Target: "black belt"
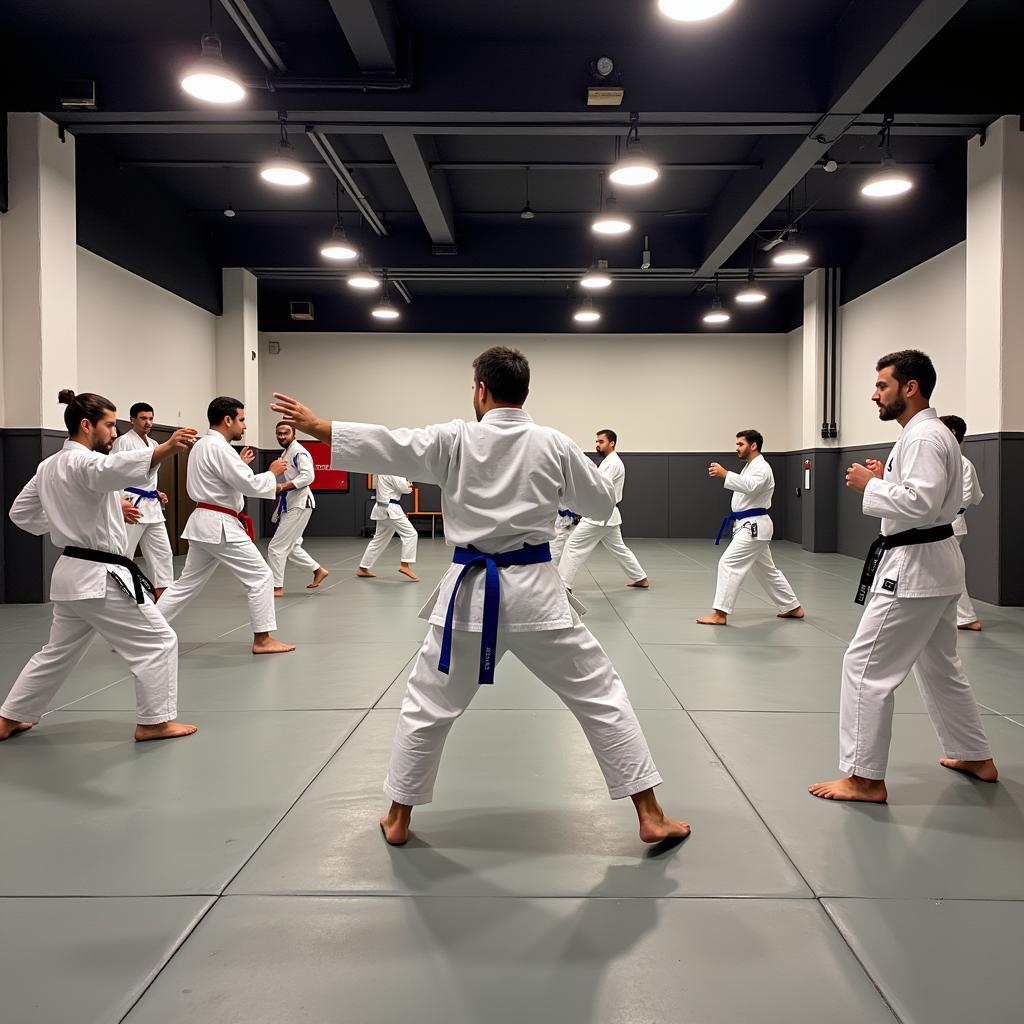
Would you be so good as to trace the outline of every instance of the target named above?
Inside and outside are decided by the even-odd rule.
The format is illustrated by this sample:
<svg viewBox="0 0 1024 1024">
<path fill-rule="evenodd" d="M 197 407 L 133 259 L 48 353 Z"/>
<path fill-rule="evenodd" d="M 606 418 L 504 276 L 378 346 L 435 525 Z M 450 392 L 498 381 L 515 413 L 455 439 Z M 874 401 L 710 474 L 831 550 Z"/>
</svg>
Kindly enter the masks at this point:
<svg viewBox="0 0 1024 1024">
<path fill-rule="evenodd" d="M 131 573 L 134 586 L 134 596 L 136 603 L 140 605 L 144 603 L 144 590 L 149 592 L 150 596 L 155 599 L 155 589 L 153 584 L 145 575 L 134 561 L 124 556 L 104 551 L 74 547 L 66 547 L 63 551 L 64 555 L 70 558 L 99 563 L 117 565 L 126 569 Z M 115 574 L 115 578 L 126 592 L 123 582 Z"/>
<path fill-rule="evenodd" d="M 863 605 L 876 575 L 881 561 L 886 551 L 899 547 L 937 542 L 954 536 L 952 523 L 925 529 L 913 529 L 886 536 L 879 536 L 872 544 L 866 559 L 854 603 Z"/>
</svg>

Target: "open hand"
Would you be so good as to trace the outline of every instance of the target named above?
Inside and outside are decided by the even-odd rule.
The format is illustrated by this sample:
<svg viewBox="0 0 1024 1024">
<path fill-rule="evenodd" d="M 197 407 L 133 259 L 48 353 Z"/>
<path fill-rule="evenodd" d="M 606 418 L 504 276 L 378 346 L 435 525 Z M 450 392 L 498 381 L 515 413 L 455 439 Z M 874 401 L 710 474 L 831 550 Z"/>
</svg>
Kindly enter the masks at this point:
<svg viewBox="0 0 1024 1024">
<path fill-rule="evenodd" d="M 330 422 L 319 417 L 306 406 L 297 400 L 286 395 L 274 392 L 275 401 L 271 406 L 271 410 L 280 415 L 284 422 L 292 426 L 296 431 L 300 430 L 315 437 L 319 440 L 329 443 L 331 436 L 331 426 Z"/>
<path fill-rule="evenodd" d="M 255 459 L 255 452 L 251 447 L 247 446 L 240 451 L 240 456 L 242 460 L 246 465 L 250 465 Z"/>
</svg>

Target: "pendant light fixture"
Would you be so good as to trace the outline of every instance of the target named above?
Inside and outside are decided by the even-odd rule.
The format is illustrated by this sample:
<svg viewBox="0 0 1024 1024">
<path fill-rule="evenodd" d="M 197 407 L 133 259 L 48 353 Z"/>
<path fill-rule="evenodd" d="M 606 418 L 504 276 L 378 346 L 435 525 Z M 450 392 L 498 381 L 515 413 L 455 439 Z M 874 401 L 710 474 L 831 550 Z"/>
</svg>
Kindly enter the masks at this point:
<svg viewBox="0 0 1024 1024">
<path fill-rule="evenodd" d="M 282 110 L 279 114 L 280 128 L 280 140 L 276 156 L 261 166 L 260 175 L 263 180 L 279 187 L 292 188 L 303 187 L 311 182 L 311 176 L 304 166 L 295 158 L 294 148 L 288 140 L 286 114 Z"/>
<path fill-rule="evenodd" d="M 718 275 L 716 274 L 714 280 L 715 291 L 712 306 L 702 319 L 705 324 L 717 326 L 728 322 L 731 318 L 730 314 L 723 308 L 718 292 Z"/>
<path fill-rule="evenodd" d="M 591 267 L 580 280 L 580 285 L 585 288 L 597 290 L 609 287 L 612 283 L 612 279 L 608 273 L 608 261 L 603 259 L 597 259 Z"/>
<path fill-rule="evenodd" d="M 604 177 L 602 173 L 600 191 L 600 211 L 593 221 L 591 227 L 595 233 L 612 236 L 622 235 L 629 232 L 633 226 L 631 220 L 618 212 L 616 196 L 610 191 L 606 201 L 603 196 L 604 187 Z"/>
<path fill-rule="evenodd" d="M 338 261 L 357 259 L 359 255 L 358 249 L 347 239 L 340 207 L 340 184 L 336 179 L 335 183 L 336 213 L 336 220 L 329 239 L 325 240 L 320 249 L 320 254 L 325 258 Z"/>
<path fill-rule="evenodd" d="M 195 62 L 185 68 L 180 79 L 181 88 L 190 95 L 205 102 L 216 104 L 231 104 L 240 102 L 246 96 L 246 91 L 236 75 L 224 62 L 221 41 L 213 27 L 213 0 L 209 1 L 209 29 L 201 38 L 201 55 Z"/>
<path fill-rule="evenodd" d="M 400 317 L 400 313 L 391 300 L 389 291 L 386 270 L 383 275 L 383 291 L 380 302 L 371 310 L 371 315 L 376 319 L 388 321 L 396 320 Z"/>
<path fill-rule="evenodd" d="M 661 12 L 674 20 L 689 22 L 698 22 L 712 18 L 722 13 L 733 5 L 734 0 L 659 0 L 658 5 Z"/>
<path fill-rule="evenodd" d="M 526 191 L 525 204 L 519 215 L 522 220 L 531 220 L 535 218 L 535 214 L 530 205 L 529 177 L 530 169 L 528 165 L 525 170 L 526 180 Z"/>
<path fill-rule="evenodd" d="M 879 145 L 884 151 L 882 169 L 865 181 L 861 188 L 861 194 L 872 199 L 884 199 L 893 198 L 904 194 L 913 188 L 913 181 L 908 175 L 897 169 L 893 160 L 891 148 L 891 131 L 894 120 L 894 114 L 884 114 L 883 125 L 879 133 Z"/>
<path fill-rule="evenodd" d="M 348 276 L 347 283 L 350 287 L 360 290 L 368 291 L 378 289 L 381 284 L 380 280 L 365 267 L 361 267 Z"/>
<path fill-rule="evenodd" d="M 586 296 L 573 315 L 574 322 L 583 323 L 593 323 L 601 320 L 601 314 L 593 305 L 593 301 L 590 296 Z"/>
<path fill-rule="evenodd" d="M 660 173 L 656 164 L 646 156 L 638 137 L 638 114 L 634 113 L 631 116 L 631 125 L 627 134 L 624 156 L 615 163 L 609 173 L 609 179 L 615 184 L 627 187 L 637 187 L 650 184 L 657 180 Z"/>
<path fill-rule="evenodd" d="M 791 238 L 774 249 L 771 259 L 774 265 L 787 267 L 802 266 L 810 261 L 811 255 L 807 248 L 796 243 Z"/>
<path fill-rule="evenodd" d="M 752 235 L 750 249 L 750 262 L 747 283 L 735 296 L 735 301 L 745 305 L 756 305 L 764 302 L 767 298 L 766 292 L 755 284 L 754 267 L 756 238 Z"/>
</svg>

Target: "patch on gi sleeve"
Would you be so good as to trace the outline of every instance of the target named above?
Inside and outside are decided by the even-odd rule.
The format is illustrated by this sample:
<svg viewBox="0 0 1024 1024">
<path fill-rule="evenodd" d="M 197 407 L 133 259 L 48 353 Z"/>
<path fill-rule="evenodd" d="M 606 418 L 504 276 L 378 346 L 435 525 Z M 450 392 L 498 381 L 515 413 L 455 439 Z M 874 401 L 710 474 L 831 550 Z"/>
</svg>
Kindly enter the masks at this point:
<svg viewBox="0 0 1024 1024">
<path fill-rule="evenodd" d="M 886 578 L 883 580 L 882 589 L 888 592 L 894 593 L 896 590 L 897 584 L 896 580 Z"/>
</svg>

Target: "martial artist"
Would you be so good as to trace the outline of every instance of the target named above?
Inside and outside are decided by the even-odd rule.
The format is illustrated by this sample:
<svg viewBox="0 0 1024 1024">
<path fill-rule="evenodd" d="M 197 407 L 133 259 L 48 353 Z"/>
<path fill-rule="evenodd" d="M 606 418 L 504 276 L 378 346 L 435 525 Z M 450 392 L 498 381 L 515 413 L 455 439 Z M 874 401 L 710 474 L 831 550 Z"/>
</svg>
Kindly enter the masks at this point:
<svg viewBox="0 0 1024 1024">
<path fill-rule="evenodd" d="M 569 506 L 599 521 L 608 519 L 615 504 L 614 488 L 574 443 L 556 430 L 536 425 L 522 407 L 529 390 L 529 365 L 518 350 L 497 346 L 474 360 L 474 406 L 477 422 L 456 421 L 417 429 L 389 430 L 383 426 L 322 420 L 293 398 L 278 394 L 273 408 L 296 427 L 332 445 L 332 464 L 367 471 L 376 467 L 441 485 L 446 541 L 455 548 L 454 562 L 421 612 L 431 625 L 408 680 L 384 788 L 393 805 L 380 822 L 386 841 L 397 846 L 407 841 L 412 807 L 430 802 L 444 742 L 452 725 L 470 703 L 480 682 L 492 682 L 494 668 L 508 650 L 560 696 L 580 722 L 598 761 L 613 799 L 632 797 L 645 843 L 687 836 L 689 825 L 666 818 L 652 790 L 661 781 L 624 687 L 603 649 L 578 617 L 582 606 L 569 596 L 549 556 L 555 510 Z"/>
<path fill-rule="evenodd" d="M 224 396 L 213 399 L 208 408 L 209 432 L 194 445 L 187 466 L 187 492 L 196 505 L 181 536 L 190 543 L 183 572 L 161 598 L 160 609 L 169 622 L 203 589 L 219 564 L 225 564 L 246 590 L 253 637 L 252 654 L 286 653 L 296 649 L 269 636 L 276 628 L 272 572 L 255 545 L 252 519 L 242 512 L 245 497 L 272 498 L 277 494 L 277 476 L 283 476 L 286 468 L 283 459 L 275 459 L 265 473 L 254 474 L 250 467 L 256 455 L 248 446 L 238 453 L 231 445 L 245 434 L 245 407 L 239 400 Z"/>
<path fill-rule="evenodd" d="M 0 709 L 0 741 L 33 728 L 83 656 L 96 632 L 127 662 L 135 678 L 137 714 L 134 736 L 136 742 L 181 737 L 197 732 L 197 726 L 176 722 L 178 640 L 152 601 L 152 586 L 136 564 L 125 555 L 127 539 L 118 491 L 126 487 L 143 487 L 164 458 L 189 448 L 198 436 L 193 428 L 178 429 L 164 444 L 110 454 L 116 434 L 116 406 L 100 395 L 64 390 L 59 394 L 69 438 L 58 453 L 45 459 L 11 506 L 10 519 L 23 530 L 37 536 L 48 533 L 53 544 L 62 550 L 51 575 L 49 599 L 53 602 L 53 619 L 48 643 L 25 666 Z"/>
<path fill-rule="evenodd" d="M 948 415 L 939 418 L 952 431 L 961 449 L 963 468 L 963 498 L 956 518 L 953 523 L 954 534 L 961 545 L 968 532 L 965 515 L 968 508 L 979 505 L 984 497 L 976 469 L 973 464 L 967 457 L 962 455 L 962 446 L 967 430 L 966 422 L 960 416 Z M 965 586 L 957 605 L 957 629 L 975 631 L 981 631 L 983 627 L 968 593 L 965 580 Z"/>
<path fill-rule="evenodd" d="M 882 421 L 896 420 L 904 429 L 884 465 L 876 460 L 853 464 L 846 473 L 846 486 L 863 494 L 863 514 L 881 518 L 881 533 L 868 554 L 855 601 L 866 605 L 858 629 L 844 657 L 840 711 L 840 768 L 847 777 L 811 786 L 808 791 L 821 799 L 886 802 L 885 778 L 890 742 L 895 691 L 912 669 L 945 755 L 938 763 L 986 782 L 995 782 L 998 776 L 975 698 L 957 653 L 956 606 L 964 587 L 964 563 L 952 526 L 963 497 L 963 461 L 954 436 L 928 404 L 937 379 L 930 357 L 914 349 L 883 356 L 877 363 L 874 397 Z"/>
<path fill-rule="evenodd" d="M 696 620 L 699 624 L 726 625 L 746 575 L 752 569 L 756 578 L 778 609 L 777 618 L 804 619 L 805 613 L 786 577 L 774 564 L 769 543 L 773 536 L 773 524 L 769 515 L 775 486 L 773 472 L 762 454 L 763 437 L 757 430 L 743 430 L 736 434 L 736 453 L 743 465 L 740 473 L 728 471 L 717 462 L 710 463 L 708 477 L 723 479 L 725 489 L 732 491 L 731 513 L 725 517 L 715 542 L 719 543 L 724 532 L 729 529 L 731 541 L 719 561 L 716 593 L 712 613 Z"/>
<path fill-rule="evenodd" d="M 401 506 L 400 495 L 412 493 L 413 488 L 412 481 L 400 476 L 381 474 L 374 474 L 375 502 L 369 518 L 376 523 L 375 534 L 368 544 L 355 574 L 362 578 L 376 578 L 371 569 L 386 548 L 392 537 L 397 533 L 401 540 L 401 548 L 399 572 L 415 582 L 420 580 L 410 565 L 416 561 L 418 541 L 418 533 Z"/>
<path fill-rule="evenodd" d="M 158 470 L 155 468 L 143 487 L 130 487 L 125 490 L 123 504 L 127 503 L 136 510 L 135 514 L 125 512 L 131 520 L 127 526 L 127 545 L 124 553 L 132 559 L 140 544 L 158 599 L 173 580 L 173 555 L 167 531 L 164 510 L 169 497 L 157 487 Z M 153 406 L 139 401 L 130 407 L 130 420 L 132 429 L 118 437 L 113 444 L 112 453 L 158 447 L 155 441 L 150 435 L 154 420 Z"/>
<path fill-rule="evenodd" d="M 602 544 L 616 559 L 626 574 L 628 587 L 648 588 L 650 584 L 646 574 L 633 553 L 624 543 L 621 530 L 622 516 L 618 506 L 622 499 L 625 479 L 625 466 L 616 451 L 617 433 L 610 429 L 601 429 L 596 435 L 595 450 L 603 456 L 599 471 L 614 487 L 615 506 L 607 520 L 599 521 L 583 515 L 565 545 L 558 567 L 567 588 L 572 589 L 578 572 L 598 544 Z"/>
<path fill-rule="evenodd" d="M 328 570 L 312 559 L 303 547 L 303 534 L 315 507 L 315 500 L 310 489 L 315 473 L 313 460 L 307 449 L 298 441 L 294 430 L 288 424 L 278 423 L 276 427 L 276 438 L 283 451 L 280 457 L 286 464 L 283 481 L 277 483 L 277 503 L 272 519 L 276 524 L 276 531 L 268 549 L 268 561 L 273 577 L 275 598 L 284 596 L 284 575 L 286 562 L 290 561 L 312 573 L 312 580 L 305 588 L 316 589 L 329 574 Z"/>
</svg>

